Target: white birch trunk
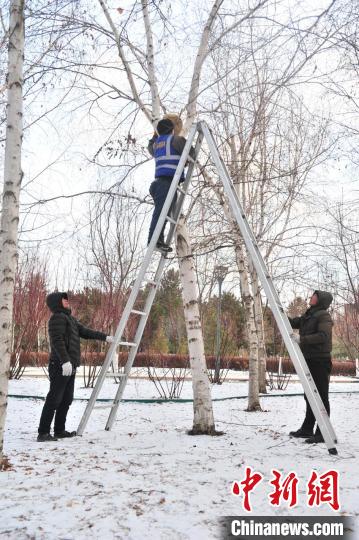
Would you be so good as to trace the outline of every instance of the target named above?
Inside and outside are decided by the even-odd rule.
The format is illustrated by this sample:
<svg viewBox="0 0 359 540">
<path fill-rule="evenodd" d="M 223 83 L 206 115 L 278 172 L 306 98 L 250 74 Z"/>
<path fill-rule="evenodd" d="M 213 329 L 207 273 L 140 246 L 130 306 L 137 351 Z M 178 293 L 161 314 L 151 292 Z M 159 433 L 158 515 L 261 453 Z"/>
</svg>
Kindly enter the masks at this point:
<svg viewBox="0 0 359 540">
<path fill-rule="evenodd" d="M 244 302 L 249 353 L 249 376 L 248 399 L 248 410 L 251 411 L 261 410 L 259 398 L 259 354 L 260 350 L 259 343 L 259 334 L 256 322 L 256 316 L 253 292 L 249 282 L 250 269 L 251 265 L 249 256 L 241 238 L 236 248 L 236 259 L 240 277 L 241 290 L 242 298 Z M 243 207 L 245 207 L 241 190 L 244 186 L 243 177 L 238 165 L 237 154 L 234 136 L 230 140 L 230 144 L 232 168 L 232 176 L 236 182 L 234 186 L 239 199 L 242 200 Z M 240 238 L 242 236 L 237 225 L 234 228 Z M 242 193 L 246 194 L 244 188 Z M 251 283 L 253 286 L 253 277 Z"/>
<path fill-rule="evenodd" d="M 148 10 L 148 0 L 141 0 L 144 24 L 145 25 L 146 41 L 147 45 L 146 52 L 147 64 L 149 81 L 150 85 L 152 106 L 152 122 L 156 124 L 160 118 L 161 113 L 160 100 L 156 76 L 155 72 L 154 51 L 153 37 L 149 15 Z"/>
<path fill-rule="evenodd" d="M 187 226 L 182 216 L 175 232 L 176 247 L 182 288 L 182 294 L 185 322 L 186 320 L 187 337 L 191 371 L 193 392 L 194 416 L 192 434 L 200 433 L 209 434 L 215 434 L 215 429 L 209 378 L 207 372 L 203 335 L 199 310 L 198 300 L 199 294 L 197 284 L 197 280 L 188 231 Z"/>
<path fill-rule="evenodd" d="M 210 33 L 218 13 L 218 11 L 224 0 L 215 0 L 213 4 L 201 36 L 201 39 L 196 58 L 193 70 L 192 78 L 186 108 L 186 114 L 185 131 L 188 131 L 196 116 L 199 87 L 202 69 L 205 60 L 208 54 L 208 49 Z"/>
<path fill-rule="evenodd" d="M 248 411 L 252 411 L 261 410 L 259 398 L 259 380 L 258 375 L 259 371 L 258 360 L 258 338 L 255 317 L 253 297 L 250 288 L 248 277 L 248 269 L 245 258 L 245 250 L 242 243 L 237 245 L 235 250 L 236 254 L 236 260 L 240 278 L 241 293 L 244 304 L 246 315 L 246 325 L 249 353 L 249 371 L 248 394 Z"/>
<path fill-rule="evenodd" d="M 128 62 L 123 48 L 121 42 L 121 38 L 116 25 L 112 19 L 106 6 L 104 0 L 98 0 L 100 5 L 109 24 L 115 38 L 118 51 L 120 59 L 124 67 L 127 79 L 134 99 L 138 106 L 148 119 L 150 121 L 152 121 L 151 114 L 140 97 L 133 74 L 130 63 Z"/>
<path fill-rule="evenodd" d="M 177 229 L 176 240 L 176 245 L 179 262 L 180 275 L 185 316 L 190 362 L 192 373 L 192 381 L 194 401 L 194 416 L 192 434 L 215 434 L 215 429 L 210 386 L 206 365 L 202 331 L 198 300 L 199 295 L 190 242 L 183 216 L 181 216 Z"/>
<path fill-rule="evenodd" d="M 262 301 L 260 291 L 258 280 L 258 276 L 254 268 L 251 268 L 252 282 L 252 286 L 254 302 L 255 319 L 257 331 L 258 343 L 259 371 L 258 378 L 259 376 L 259 393 L 267 393 L 266 386 L 266 364 L 267 356 L 265 344 L 265 339 L 263 315 Z"/>
<path fill-rule="evenodd" d="M 255 321 L 253 298 L 249 285 L 248 274 L 248 269 L 245 258 L 247 254 L 243 243 L 242 236 L 231 210 L 228 205 L 223 193 L 223 188 L 219 187 L 214 181 L 212 177 L 206 174 L 204 169 L 202 173 L 209 184 L 212 185 L 213 189 L 229 223 L 232 227 L 234 238 L 238 238 L 235 251 L 237 265 L 240 277 L 240 287 L 245 309 L 246 323 L 246 329 L 248 338 L 249 354 L 249 389 L 248 410 L 252 411 L 257 410 L 261 410 L 259 399 L 258 368 L 258 339 Z M 235 184 L 235 190 L 239 189 L 240 184 Z"/>
<path fill-rule="evenodd" d="M 22 93 L 23 79 L 24 29 L 24 0 L 12 0 L 10 4 L 10 21 L 8 55 L 8 87 L 6 133 L 4 180 L 0 234 L 0 466 L 3 456 L 3 438 L 6 415 L 12 332 L 13 298 L 17 260 L 17 245 L 19 214 L 19 199 L 22 176 L 21 162 L 23 101 Z"/>
</svg>

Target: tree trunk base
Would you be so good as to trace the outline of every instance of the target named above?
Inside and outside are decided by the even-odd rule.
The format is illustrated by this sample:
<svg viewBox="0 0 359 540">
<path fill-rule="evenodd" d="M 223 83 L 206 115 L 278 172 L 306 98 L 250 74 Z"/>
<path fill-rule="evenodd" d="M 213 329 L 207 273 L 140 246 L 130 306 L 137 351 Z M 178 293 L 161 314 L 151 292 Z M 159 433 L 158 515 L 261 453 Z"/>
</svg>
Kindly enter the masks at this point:
<svg viewBox="0 0 359 540">
<path fill-rule="evenodd" d="M 3 456 L 0 460 L 0 472 L 3 471 L 13 470 L 13 468 L 10 462 L 6 456 Z"/>
<path fill-rule="evenodd" d="M 187 434 L 192 436 L 199 435 L 219 436 L 223 435 L 225 433 L 222 431 L 218 431 L 213 427 L 204 430 L 198 427 L 193 427 L 192 429 L 187 431 Z"/>
<path fill-rule="evenodd" d="M 256 404 L 251 407 L 252 408 L 248 408 L 244 411 L 249 412 L 263 412 L 262 408 L 261 408 L 260 404 Z"/>
</svg>

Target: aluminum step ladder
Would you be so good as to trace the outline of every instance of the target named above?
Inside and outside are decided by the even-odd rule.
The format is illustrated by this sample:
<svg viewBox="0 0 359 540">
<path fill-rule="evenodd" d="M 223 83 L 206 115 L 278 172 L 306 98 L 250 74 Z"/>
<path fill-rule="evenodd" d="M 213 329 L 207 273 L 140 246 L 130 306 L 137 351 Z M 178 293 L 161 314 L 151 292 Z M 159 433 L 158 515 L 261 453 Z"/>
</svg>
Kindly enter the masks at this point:
<svg viewBox="0 0 359 540">
<path fill-rule="evenodd" d="M 105 429 L 110 430 L 116 418 L 117 412 L 129 374 L 136 356 L 149 315 L 167 260 L 168 253 L 161 252 L 159 262 L 157 262 L 158 252 L 156 245 L 165 222 L 169 220 L 170 226 L 166 241 L 169 246 L 172 242 L 191 178 L 197 157 L 200 150 L 203 138 L 203 133 L 197 129 L 198 125 L 194 124 L 191 129 L 168 193 L 167 197 L 136 279 L 117 328 L 113 342 L 108 351 L 89 400 L 77 430 L 77 435 L 82 435 L 93 409 L 100 408 L 110 408 L 110 412 Z M 120 380 L 114 400 L 111 405 L 96 405 L 96 401 L 103 385 L 104 381 L 108 377 Z M 122 373 L 114 372 L 111 368 L 118 347 L 126 347 L 129 351 L 128 358 Z M 135 336 L 133 342 L 128 342 L 123 339 L 128 321 L 132 317 L 137 317 Z M 142 309 L 135 308 L 136 302 L 147 284 L 147 296 Z M 189 164 L 184 182 L 180 183 L 182 173 L 188 160 Z M 155 265 L 154 277 L 147 278 L 148 271 L 151 267 L 151 263 Z M 178 198 L 175 206 L 170 216 L 171 205 L 176 193 Z M 194 145 L 194 158 L 190 158 L 190 151 Z"/>
<path fill-rule="evenodd" d="M 110 430 L 115 420 L 118 408 L 128 377 L 131 368 L 133 364 L 164 268 L 166 260 L 166 255 L 162 254 L 153 280 L 148 283 L 152 286 L 147 297 L 143 311 L 134 310 L 134 306 L 139 293 L 145 281 L 145 275 L 151 261 L 160 232 L 167 218 L 176 189 L 180 194 L 173 216 L 170 220 L 171 225 L 166 241 L 169 245 L 172 241 L 197 158 L 204 138 L 205 139 L 219 176 L 230 208 L 241 232 L 244 243 L 261 282 L 281 334 L 318 424 L 330 454 L 337 454 L 336 444 L 337 438 L 328 415 L 299 346 L 293 338 L 294 334 L 270 275 L 261 254 L 254 234 L 249 224 L 226 167 L 220 155 L 212 133 L 206 123 L 202 121 L 192 126 L 166 200 L 137 278 L 123 313 L 112 344 L 107 354 L 91 396 L 77 430 L 77 435 L 82 435 L 90 415 L 95 406 L 96 400 L 112 362 L 118 346 L 130 347 L 130 351 L 114 401 L 110 406 L 111 410 L 105 429 Z M 133 344 L 122 341 L 122 337 L 129 318 L 132 314 L 140 316 Z M 178 186 L 182 172 L 189 157 L 191 146 L 195 139 L 195 159 L 190 162 L 183 187 Z"/>
<path fill-rule="evenodd" d="M 234 217 L 240 230 L 249 255 L 259 277 L 261 283 L 291 359 L 293 363 L 324 439 L 330 454 L 337 454 L 336 444 L 337 438 L 329 417 L 300 348 L 293 338 L 293 331 L 265 263 L 262 257 L 254 234 L 249 224 L 226 167 L 220 155 L 212 133 L 205 123 L 201 121 L 200 128 L 203 133 L 219 176 L 222 182 L 225 194 Z"/>
</svg>

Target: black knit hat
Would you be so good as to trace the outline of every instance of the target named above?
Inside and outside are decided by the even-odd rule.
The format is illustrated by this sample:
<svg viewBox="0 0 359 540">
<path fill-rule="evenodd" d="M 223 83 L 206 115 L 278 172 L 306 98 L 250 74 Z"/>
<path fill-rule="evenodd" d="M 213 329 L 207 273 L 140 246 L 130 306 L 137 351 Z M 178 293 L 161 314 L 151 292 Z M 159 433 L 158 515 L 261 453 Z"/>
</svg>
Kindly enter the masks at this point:
<svg viewBox="0 0 359 540">
<path fill-rule="evenodd" d="M 174 125 L 171 120 L 167 119 L 163 119 L 158 122 L 157 127 L 156 129 L 159 135 L 164 135 L 169 134 L 173 131 L 174 127 Z"/>
<path fill-rule="evenodd" d="M 46 303 L 50 310 L 54 312 L 55 311 L 62 308 L 62 299 L 68 299 L 68 296 L 66 292 L 55 292 L 49 294 L 46 299 Z"/>
</svg>

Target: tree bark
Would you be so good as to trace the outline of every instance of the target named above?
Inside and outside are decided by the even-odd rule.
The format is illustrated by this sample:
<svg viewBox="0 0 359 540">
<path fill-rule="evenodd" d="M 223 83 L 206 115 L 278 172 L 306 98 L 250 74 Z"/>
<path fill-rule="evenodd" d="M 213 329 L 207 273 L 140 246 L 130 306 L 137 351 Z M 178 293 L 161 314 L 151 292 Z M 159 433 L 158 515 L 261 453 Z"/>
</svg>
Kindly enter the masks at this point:
<svg viewBox="0 0 359 540">
<path fill-rule="evenodd" d="M 192 375 L 194 416 L 192 434 L 215 434 L 215 428 L 209 380 L 207 373 L 201 322 L 199 310 L 198 296 L 199 296 L 190 242 L 183 216 L 181 216 L 177 229 L 176 240 L 176 245 L 179 261 L 180 275 L 187 333 L 188 345 Z"/>
<path fill-rule="evenodd" d="M 150 112 L 142 100 L 138 91 L 133 73 L 130 64 L 127 59 L 122 45 L 120 35 L 114 22 L 111 17 L 104 1 L 102 0 L 98 0 L 100 5 L 109 24 L 115 38 L 118 51 L 120 59 L 124 67 L 126 75 L 134 100 L 151 123 L 152 119 Z"/>
<path fill-rule="evenodd" d="M 248 410 L 252 411 L 261 410 L 259 399 L 258 372 L 258 337 L 255 322 L 253 298 L 250 288 L 248 276 L 248 266 L 246 262 L 247 255 L 240 230 L 224 195 L 223 188 L 219 187 L 211 176 L 207 174 L 205 170 L 201 171 L 207 182 L 212 186 L 215 194 L 233 231 L 233 236 L 236 240 L 235 252 L 237 265 L 240 277 L 240 281 L 241 295 L 244 303 L 246 320 L 246 327 L 248 339 L 249 357 L 249 391 Z M 239 190 L 240 184 L 234 184 L 235 189 Z"/>
<path fill-rule="evenodd" d="M 251 411 L 261 410 L 259 398 L 259 376 L 260 370 L 259 366 L 260 342 L 260 335 L 256 319 L 255 301 L 253 288 L 251 289 L 251 285 L 253 286 L 253 273 L 251 283 L 249 283 L 250 268 L 251 264 L 247 262 L 250 260 L 238 227 L 236 224 L 234 231 L 240 239 L 237 244 L 236 249 L 236 259 L 240 277 L 240 282 L 242 298 L 244 302 L 249 354 L 249 378 L 248 401 L 248 410 Z M 243 208 L 245 207 L 243 175 L 239 169 L 236 154 L 235 140 L 233 136 L 230 141 L 232 177 L 234 181 L 234 188 L 240 201 L 242 199 Z M 243 193 L 240 192 L 242 187 Z"/>
<path fill-rule="evenodd" d="M 258 343 L 259 375 L 258 373 L 259 381 L 259 393 L 267 393 L 266 386 L 266 364 L 267 356 L 265 344 L 265 338 L 263 316 L 263 310 L 262 301 L 258 279 L 258 275 L 251 264 L 252 268 L 250 270 L 252 278 L 252 286 L 254 302 L 255 319 L 257 331 Z"/>
<path fill-rule="evenodd" d="M 141 0 L 143 17 L 145 27 L 146 39 L 146 54 L 148 73 L 150 88 L 151 92 L 152 110 L 152 122 L 156 124 L 160 119 L 161 112 L 159 91 L 158 88 L 155 70 L 154 50 L 153 37 L 149 15 L 148 10 L 148 0 Z"/>
<path fill-rule="evenodd" d="M 248 411 L 256 411 L 261 409 L 259 398 L 259 371 L 258 360 L 259 354 L 257 328 L 256 326 L 253 297 L 248 278 L 248 267 L 245 258 L 246 252 L 242 243 L 238 243 L 235 249 L 236 255 L 236 260 L 240 278 L 240 284 L 242 299 L 244 303 L 246 315 L 246 324 L 249 353 L 249 371 L 248 394 Z"/>
<path fill-rule="evenodd" d="M 12 0 L 10 4 L 10 24 L 8 54 L 8 88 L 4 177 L 0 234 L 0 465 L 3 458 L 3 436 L 6 416 L 9 372 L 11 352 L 13 299 L 17 261 L 17 247 L 19 216 L 19 200 L 22 176 L 21 161 L 22 138 L 23 126 L 22 120 L 23 94 L 24 16 L 24 0 Z"/>
<path fill-rule="evenodd" d="M 224 0 L 215 0 L 210 11 L 209 15 L 203 30 L 193 70 L 192 78 L 186 108 L 186 114 L 185 131 L 189 129 L 195 118 L 197 107 L 199 88 L 203 64 L 208 54 L 210 32 L 216 19 L 219 9 L 223 3 Z"/>
</svg>

